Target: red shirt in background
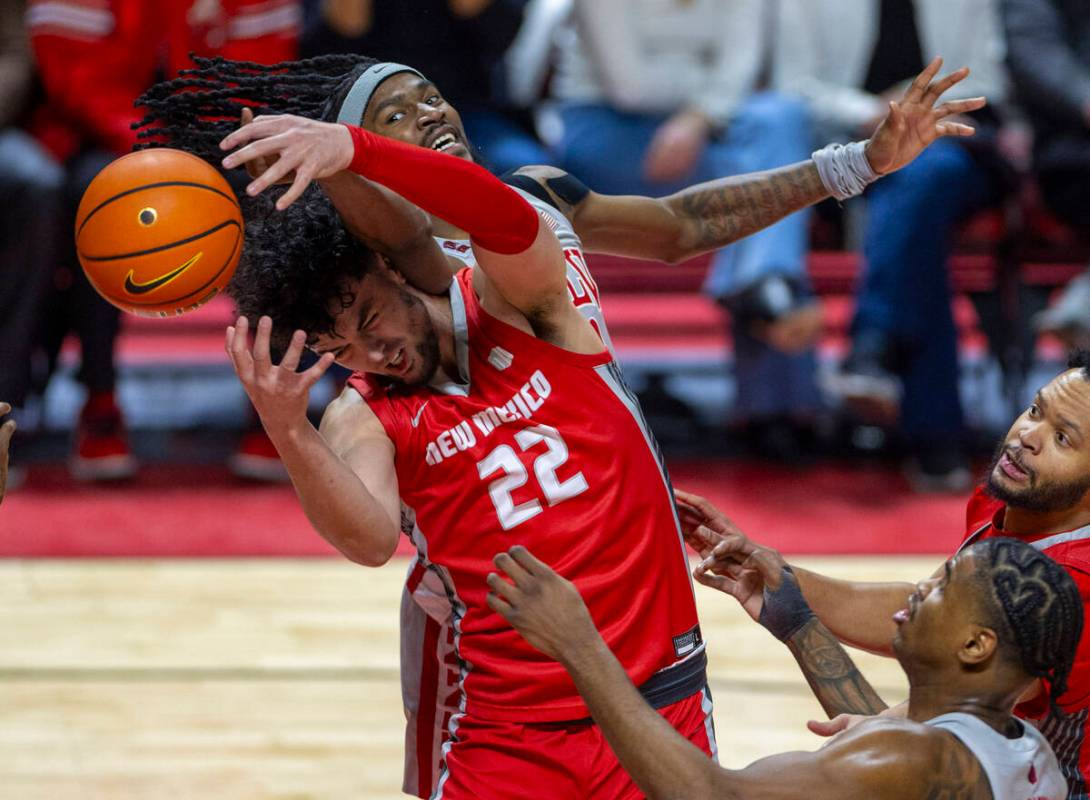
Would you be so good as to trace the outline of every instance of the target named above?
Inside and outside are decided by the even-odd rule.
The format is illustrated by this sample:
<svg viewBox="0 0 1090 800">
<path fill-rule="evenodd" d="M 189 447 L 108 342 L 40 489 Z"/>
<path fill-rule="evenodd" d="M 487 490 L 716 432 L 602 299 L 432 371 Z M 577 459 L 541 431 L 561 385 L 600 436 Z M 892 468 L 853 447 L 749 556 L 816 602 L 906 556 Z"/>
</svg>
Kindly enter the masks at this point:
<svg viewBox="0 0 1090 800">
<path fill-rule="evenodd" d="M 33 132 L 62 161 L 86 145 L 124 154 L 137 141 L 131 127 L 142 115 L 133 105 L 135 99 L 158 79 L 172 77 L 189 64 L 188 52 L 268 63 L 295 58 L 302 11 L 298 0 L 92 0 L 30 0 L 26 22 L 46 94 L 46 103 L 35 113 Z"/>
</svg>

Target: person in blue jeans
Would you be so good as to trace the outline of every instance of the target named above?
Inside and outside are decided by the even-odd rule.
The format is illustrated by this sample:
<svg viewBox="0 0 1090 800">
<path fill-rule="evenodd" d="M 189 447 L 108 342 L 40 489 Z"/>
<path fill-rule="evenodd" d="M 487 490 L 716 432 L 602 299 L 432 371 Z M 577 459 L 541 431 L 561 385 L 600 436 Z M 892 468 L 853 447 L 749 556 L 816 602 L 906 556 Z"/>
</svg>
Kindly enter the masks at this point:
<svg viewBox="0 0 1090 800">
<path fill-rule="evenodd" d="M 866 265 L 857 292 L 851 352 L 841 369 L 839 381 L 845 395 L 899 404 L 899 428 L 916 453 L 916 482 L 923 489 L 961 488 L 968 479 L 963 453 L 964 419 L 959 397 L 957 332 L 950 301 L 951 289 L 946 265 L 954 230 L 960 220 L 994 202 L 997 191 L 995 171 L 963 143 L 941 142 L 904 170 L 867 189 L 867 222 L 862 250 Z"/>
<path fill-rule="evenodd" d="M 920 491 L 964 491 L 972 484 L 965 450 L 963 413 L 958 390 L 958 350 L 947 264 L 956 225 L 972 213 L 998 200 L 1004 172 L 994 143 L 1006 92 L 1002 35 L 997 0 L 779 0 L 776 10 L 773 86 L 807 101 L 820 141 L 868 137 L 919 67 L 940 54 L 950 66 L 968 65 L 972 72 L 950 95 L 951 100 L 984 96 L 989 104 L 966 120 L 977 129 L 971 140 L 941 142 L 891 180 L 869 188 L 865 195 L 865 222 L 861 233 L 862 265 L 849 355 L 825 385 L 829 393 L 870 420 L 895 428 L 908 447 L 907 475 Z"/>
<path fill-rule="evenodd" d="M 753 0 L 673 5 L 668 8 L 648 0 L 575 0 L 572 27 L 562 39 L 553 90 L 563 131 L 555 145 L 561 165 L 596 191 L 609 194 L 666 195 L 698 182 L 778 167 L 810 158 L 813 136 L 805 103 L 788 95 L 755 91 L 765 51 L 765 8 Z M 747 427 L 756 453 L 790 460 L 800 455 L 800 444 L 822 403 L 815 381 L 814 339 L 820 333 L 821 315 L 806 273 L 809 212 L 800 212 L 716 253 L 704 289 L 731 312 L 730 325 L 735 350 L 736 416 Z"/>
</svg>

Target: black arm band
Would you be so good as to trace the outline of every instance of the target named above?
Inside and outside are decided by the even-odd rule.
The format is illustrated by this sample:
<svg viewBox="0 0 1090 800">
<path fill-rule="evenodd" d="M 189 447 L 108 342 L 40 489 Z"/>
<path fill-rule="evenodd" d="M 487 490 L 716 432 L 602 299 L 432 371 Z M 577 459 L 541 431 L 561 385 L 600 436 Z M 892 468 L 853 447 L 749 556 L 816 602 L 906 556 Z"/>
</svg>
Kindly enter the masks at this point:
<svg viewBox="0 0 1090 800">
<path fill-rule="evenodd" d="M 774 591 L 770 591 L 766 585 L 763 591 L 763 604 L 758 622 L 778 639 L 785 642 L 815 616 L 805 599 L 790 567 L 785 565 L 782 570 L 780 587 Z"/>
<path fill-rule="evenodd" d="M 588 187 L 572 175 L 565 173 L 558 177 L 544 179 L 548 189 L 569 206 L 576 206 L 584 200 L 590 191 Z M 535 179 L 525 174 L 512 170 L 501 176 L 501 180 L 510 185 L 520 189 L 542 200 L 563 213 L 547 190 Z"/>
</svg>

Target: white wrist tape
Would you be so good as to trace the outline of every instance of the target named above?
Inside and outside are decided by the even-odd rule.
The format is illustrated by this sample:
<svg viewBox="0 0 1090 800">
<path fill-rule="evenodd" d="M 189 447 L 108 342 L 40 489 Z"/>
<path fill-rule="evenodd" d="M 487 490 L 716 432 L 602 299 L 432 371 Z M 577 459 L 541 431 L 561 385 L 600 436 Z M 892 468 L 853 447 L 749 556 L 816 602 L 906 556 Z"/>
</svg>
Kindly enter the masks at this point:
<svg viewBox="0 0 1090 800">
<path fill-rule="evenodd" d="M 855 142 L 845 145 L 831 144 L 813 153 L 812 157 L 824 185 L 837 200 L 844 200 L 861 194 L 868 185 L 876 180 L 879 176 L 872 168 L 865 154 L 866 142 Z"/>
</svg>

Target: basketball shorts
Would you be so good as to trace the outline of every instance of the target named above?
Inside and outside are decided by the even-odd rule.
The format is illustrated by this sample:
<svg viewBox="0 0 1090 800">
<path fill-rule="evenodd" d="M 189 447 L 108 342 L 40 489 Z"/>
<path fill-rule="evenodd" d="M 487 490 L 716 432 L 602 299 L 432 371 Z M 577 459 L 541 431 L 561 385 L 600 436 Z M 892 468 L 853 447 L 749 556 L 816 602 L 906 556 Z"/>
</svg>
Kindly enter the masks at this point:
<svg viewBox="0 0 1090 800">
<path fill-rule="evenodd" d="M 529 724 L 462 718 L 457 721 L 453 742 L 446 750 L 433 798 L 448 800 L 539 800 L 546 798 L 613 800 L 635 800 L 644 796 L 619 763 L 600 728 L 591 721 Z M 715 756 L 710 694 L 705 689 L 658 711 L 677 731 L 711 757 Z"/>
</svg>

